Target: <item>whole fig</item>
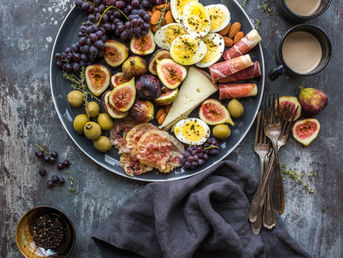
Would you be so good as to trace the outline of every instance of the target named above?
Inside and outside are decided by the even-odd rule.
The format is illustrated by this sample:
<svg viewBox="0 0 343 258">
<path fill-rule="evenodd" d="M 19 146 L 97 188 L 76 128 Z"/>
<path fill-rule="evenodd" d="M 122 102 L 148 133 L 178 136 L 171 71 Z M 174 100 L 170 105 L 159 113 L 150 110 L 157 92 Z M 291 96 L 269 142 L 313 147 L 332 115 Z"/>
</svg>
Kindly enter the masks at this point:
<svg viewBox="0 0 343 258">
<path fill-rule="evenodd" d="M 153 100 L 157 98 L 161 95 L 161 84 L 160 82 L 155 76 L 151 75 L 142 75 L 137 81 L 135 85 L 136 87 L 138 97 L 144 100 Z"/>
<path fill-rule="evenodd" d="M 318 89 L 312 88 L 304 88 L 300 86 L 299 100 L 304 112 L 310 115 L 316 115 L 320 113 L 327 105 L 328 103 L 328 98 L 326 94 L 322 91 Z"/>
<path fill-rule="evenodd" d="M 154 106 L 152 102 L 151 101 L 147 101 L 141 100 L 138 99 L 130 110 L 129 113 L 132 118 L 139 123 L 144 123 L 148 122 L 154 118 Z"/>
</svg>

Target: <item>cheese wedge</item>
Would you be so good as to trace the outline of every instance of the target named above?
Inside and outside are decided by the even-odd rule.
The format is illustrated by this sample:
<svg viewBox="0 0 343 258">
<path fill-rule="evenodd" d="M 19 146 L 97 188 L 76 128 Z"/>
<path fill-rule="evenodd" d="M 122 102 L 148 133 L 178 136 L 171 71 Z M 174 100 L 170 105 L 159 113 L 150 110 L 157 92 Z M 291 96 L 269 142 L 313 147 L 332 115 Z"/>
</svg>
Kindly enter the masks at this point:
<svg viewBox="0 0 343 258">
<path fill-rule="evenodd" d="M 201 70 L 194 67 L 191 67 L 188 72 L 187 76 L 185 80 L 180 88 L 178 95 L 175 100 L 163 123 L 159 128 L 162 129 L 167 130 L 180 120 L 186 117 L 199 105 L 206 99 L 210 96 L 217 91 L 216 85 L 212 83 L 211 76 L 207 73 Z"/>
</svg>

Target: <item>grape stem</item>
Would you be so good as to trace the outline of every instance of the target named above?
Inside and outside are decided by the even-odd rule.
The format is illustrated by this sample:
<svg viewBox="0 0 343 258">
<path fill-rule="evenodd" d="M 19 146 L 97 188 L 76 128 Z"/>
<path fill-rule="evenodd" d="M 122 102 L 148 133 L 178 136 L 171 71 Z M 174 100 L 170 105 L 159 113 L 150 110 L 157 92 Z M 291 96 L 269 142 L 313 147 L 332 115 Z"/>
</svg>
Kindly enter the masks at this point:
<svg viewBox="0 0 343 258">
<path fill-rule="evenodd" d="M 128 20 L 129 20 L 127 16 L 119 9 L 114 6 L 108 6 L 104 11 L 101 16 L 97 24 L 97 26 L 99 26 L 103 17 L 108 10 L 113 9 L 114 9 L 118 11 Z"/>
<path fill-rule="evenodd" d="M 47 150 L 41 146 L 37 144 L 35 144 L 37 148 L 38 148 L 45 153 L 48 154 Z"/>
</svg>

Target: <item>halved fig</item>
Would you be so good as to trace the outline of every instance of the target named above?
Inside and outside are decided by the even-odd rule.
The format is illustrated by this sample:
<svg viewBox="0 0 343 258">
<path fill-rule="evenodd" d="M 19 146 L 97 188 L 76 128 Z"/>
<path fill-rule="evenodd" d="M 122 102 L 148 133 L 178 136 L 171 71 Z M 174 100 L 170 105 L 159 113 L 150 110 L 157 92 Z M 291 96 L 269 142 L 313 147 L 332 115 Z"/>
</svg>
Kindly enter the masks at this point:
<svg viewBox="0 0 343 258">
<path fill-rule="evenodd" d="M 112 67 L 117 67 L 121 65 L 127 58 L 129 53 L 129 49 L 123 44 L 117 41 L 113 40 L 108 40 L 105 42 L 104 53 L 104 58 L 107 64 L 111 66 Z"/>
<path fill-rule="evenodd" d="M 302 108 L 297 98 L 292 96 L 283 96 L 279 98 L 280 111 L 284 111 L 282 110 L 287 107 L 291 108 L 293 105 L 294 109 L 294 110 L 298 107 L 296 115 L 295 113 L 294 121 L 298 119 L 301 115 Z M 293 111 L 292 116 L 294 113 Z M 290 118 L 291 119 L 292 115 Z"/>
<path fill-rule="evenodd" d="M 154 117 L 154 106 L 152 102 L 147 100 L 140 100 L 138 99 L 130 110 L 129 113 L 130 115 L 136 122 L 141 123 L 145 123 L 151 121 Z"/>
<path fill-rule="evenodd" d="M 86 83 L 90 91 L 96 96 L 98 96 L 102 94 L 108 87 L 110 83 L 110 77 L 111 75 L 110 71 L 106 66 L 98 64 L 93 64 L 95 65 L 90 65 L 86 67 L 85 71 Z"/>
<path fill-rule="evenodd" d="M 168 88 L 170 89 L 174 89 L 178 87 L 186 77 L 187 73 L 187 69 L 183 66 L 179 64 L 178 64 L 171 59 L 164 59 L 160 61 L 157 61 L 157 74 L 162 83 Z"/>
<path fill-rule="evenodd" d="M 166 87 L 162 87 L 161 91 L 161 95 L 157 98 L 154 100 L 155 104 L 159 105 L 160 106 L 168 105 L 172 103 L 173 103 L 176 98 L 178 94 L 178 88 L 174 89 L 175 90 L 170 90 Z"/>
<path fill-rule="evenodd" d="M 128 114 L 128 112 L 122 112 L 113 107 L 109 102 L 109 97 L 112 91 L 110 90 L 109 90 L 105 92 L 104 93 L 102 96 L 102 104 L 104 108 L 106 113 L 110 116 L 115 119 L 120 119 L 126 117 Z"/>
<path fill-rule="evenodd" d="M 168 50 L 164 50 L 160 49 L 161 50 L 156 51 L 150 61 L 149 66 L 148 68 L 151 74 L 156 75 L 157 75 L 157 64 L 156 60 L 171 59 L 171 56 L 169 51 Z"/>
<path fill-rule="evenodd" d="M 221 104 L 218 100 L 214 99 L 206 99 L 201 105 L 199 111 L 199 118 L 205 122 L 210 125 L 214 125 L 228 123 L 232 125 L 233 126 L 235 125 L 231 118 L 231 117 L 228 111 L 225 107 L 225 106 Z"/>
<path fill-rule="evenodd" d="M 147 34 L 139 38 L 133 37 L 130 42 L 130 49 L 132 53 L 139 55 L 147 55 L 152 53 L 155 49 L 156 45 L 154 40 L 154 36 L 152 32 L 150 30 Z"/>
<path fill-rule="evenodd" d="M 119 85 L 127 82 L 131 80 L 129 79 L 127 79 L 122 72 L 119 72 L 111 76 L 111 82 L 110 86 L 113 88 L 114 88 Z"/>
<path fill-rule="evenodd" d="M 306 147 L 318 136 L 320 129 L 320 124 L 318 120 L 313 118 L 309 118 L 311 119 L 302 119 L 295 122 L 292 127 L 292 134 L 293 138 L 302 144 Z"/>
<path fill-rule="evenodd" d="M 135 101 L 136 95 L 136 91 L 134 79 L 133 77 L 130 81 L 120 85 L 114 88 L 111 93 L 109 97 L 109 102 L 113 107 L 122 112 L 128 111 L 133 105 Z"/>
<path fill-rule="evenodd" d="M 146 73 L 147 73 L 147 66 L 146 62 L 142 57 L 138 56 L 131 56 L 123 63 L 122 67 L 122 71 L 124 75 L 127 79 L 131 79 L 133 77 L 138 77 Z"/>
</svg>

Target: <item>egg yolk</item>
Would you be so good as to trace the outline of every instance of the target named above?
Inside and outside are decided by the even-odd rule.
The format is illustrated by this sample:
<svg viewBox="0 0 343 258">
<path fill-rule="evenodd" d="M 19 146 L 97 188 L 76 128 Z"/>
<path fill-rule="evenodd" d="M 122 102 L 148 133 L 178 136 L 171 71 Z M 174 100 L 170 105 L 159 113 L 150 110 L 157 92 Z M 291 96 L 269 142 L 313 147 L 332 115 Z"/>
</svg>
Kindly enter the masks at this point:
<svg viewBox="0 0 343 258">
<path fill-rule="evenodd" d="M 201 125 L 196 122 L 189 122 L 185 124 L 182 129 L 182 135 L 183 135 L 185 139 L 189 140 L 191 142 L 197 142 L 201 140 L 204 136 L 205 134 L 205 130 Z"/>
<path fill-rule="evenodd" d="M 211 30 L 214 30 L 221 26 L 225 21 L 226 17 L 226 15 L 224 11 L 218 8 L 214 7 L 215 8 L 209 8 L 207 11 L 209 15 L 211 24 Z"/>
<path fill-rule="evenodd" d="M 205 56 L 204 57 L 201 61 L 203 63 L 208 63 L 215 59 L 218 55 L 218 46 L 212 41 L 214 40 L 209 39 L 204 41 L 207 47 L 207 51 Z"/>
<path fill-rule="evenodd" d="M 181 15 L 183 14 L 184 7 L 190 2 L 193 2 L 197 0 L 176 0 L 176 9 L 178 14 Z"/>
<path fill-rule="evenodd" d="M 186 30 L 178 25 L 171 25 L 165 28 L 165 34 L 164 32 L 165 37 L 165 41 L 170 45 L 172 44 L 176 37 L 186 34 Z"/>
<path fill-rule="evenodd" d="M 210 20 L 209 22 L 206 12 L 206 10 L 201 4 L 197 3 L 196 3 L 190 9 L 189 8 L 190 12 L 186 14 L 187 18 L 187 23 L 189 28 L 194 31 L 199 32 L 206 31 L 206 28 L 208 28 Z"/>
<path fill-rule="evenodd" d="M 181 37 L 177 39 L 177 40 L 174 44 L 173 54 L 174 54 L 180 58 L 183 59 L 187 59 L 193 57 L 196 53 L 198 49 L 198 43 L 195 39 L 188 37 Z"/>
</svg>

